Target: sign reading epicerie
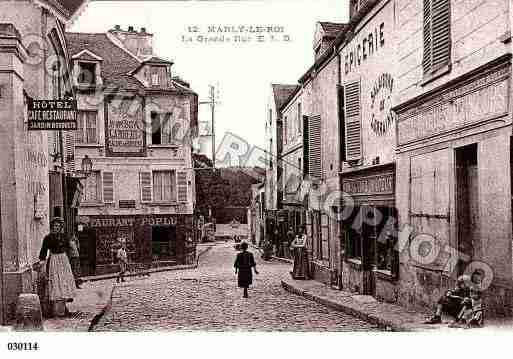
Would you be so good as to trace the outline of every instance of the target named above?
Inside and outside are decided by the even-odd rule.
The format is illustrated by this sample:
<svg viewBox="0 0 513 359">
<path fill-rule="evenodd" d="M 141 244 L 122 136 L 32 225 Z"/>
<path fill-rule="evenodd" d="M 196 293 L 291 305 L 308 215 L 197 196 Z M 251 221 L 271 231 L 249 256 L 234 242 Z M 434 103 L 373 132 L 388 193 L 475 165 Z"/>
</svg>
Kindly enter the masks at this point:
<svg viewBox="0 0 513 359">
<path fill-rule="evenodd" d="M 28 116 L 28 130 L 76 130 L 77 126 L 77 102 L 74 100 L 29 100 L 27 104 Z"/>
<path fill-rule="evenodd" d="M 107 156 L 119 156 L 123 157 L 136 156 L 145 156 L 146 152 L 143 119 L 143 111 L 141 101 L 137 99 L 132 99 L 121 102 L 117 101 L 105 101 L 106 124 L 105 128 Z"/>
<path fill-rule="evenodd" d="M 375 56 L 385 44 L 385 37 L 384 33 L 385 29 L 385 23 L 381 22 L 380 24 L 372 28 L 362 30 L 355 38 L 348 47 L 344 57 L 344 67 L 346 75 L 358 67 L 369 58 Z"/>
</svg>

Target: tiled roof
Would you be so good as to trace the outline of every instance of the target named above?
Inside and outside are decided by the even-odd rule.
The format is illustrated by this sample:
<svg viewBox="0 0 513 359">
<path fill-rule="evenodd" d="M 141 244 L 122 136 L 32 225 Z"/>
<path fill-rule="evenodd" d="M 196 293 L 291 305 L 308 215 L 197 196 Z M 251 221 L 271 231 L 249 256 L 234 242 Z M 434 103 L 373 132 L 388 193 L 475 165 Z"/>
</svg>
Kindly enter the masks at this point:
<svg viewBox="0 0 513 359">
<path fill-rule="evenodd" d="M 273 93 L 276 107 L 277 109 L 281 109 L 282 106 L 286 103 L 289 98 L 299 87 L 298 85 L 276 84 L 272 84 Z"/>
<path fill-rule="evenodd" d="M 144 60 L 143 62 L 159 63 L 168 64 L 173 64 L 173 62 L 169 60 L 164 59 L 156 56 L 151 56 L 153 57 Z"/>
<path fill-rule="evenodd" d="M 345 30 L 346 29 L 348 25 L 347 24 L 328 22 L 319 22 L 325 33 L 328 36 L 336 37 L 340 32 Z"/>
<path fill-rule="evenodd" d="M 85 49 L 101 57 L 103 61 L 101 68 L 101 75 L 105 86 L 119 86 L 128 89 L 142 89 L 144 86 L 138 80 L 126 74 L 138 67 L 139 63 L 137 60 L 115 44 L 103 33 L 66 33 L 66 38 L 69 51 L 71 55 L 75 55 Z"/>
<path fill-rule="evenodd" d="M 58 3 L 63 7 L 71 14 L 75 13 L 86 1 L 84 0 L 57 0 Z"/>
</svg>

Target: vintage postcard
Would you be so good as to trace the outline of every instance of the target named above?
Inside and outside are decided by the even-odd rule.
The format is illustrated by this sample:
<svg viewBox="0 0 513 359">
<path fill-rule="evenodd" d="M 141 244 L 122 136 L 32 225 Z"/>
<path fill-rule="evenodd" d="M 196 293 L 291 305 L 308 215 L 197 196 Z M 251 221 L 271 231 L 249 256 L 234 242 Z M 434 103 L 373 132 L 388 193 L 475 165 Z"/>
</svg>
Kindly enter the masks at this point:
<svg viewBox="0 0 513 359">
<path fill-rule="evenodd" d="M 241 342 L 255 337 L 265 348 L 266 333 L 287 332 L 283 339 L 297 342 L 321 333 L 365 346 L 371 333 L 384 340 L 394 332 L 466 338 L 513 331 L 513 135 L 511 98 L 513 6 L 509 0 L 188 0 L 135 1 L 125 0 L 0 0 L 0 341 L 6 354 L 42 351 L 47 332 L 73 334 L 71 345 L 88 332 L 87 343 L 112 338 L 109 333 L 163 333 L 222 337 L 218 343 L 231 343 L 227 336 L 237 332 Z M 144 338 L 127 336 L 123 346 L 137 345 Z M 294 345 L 298 355 L 317 355 Z"/>
</svg>

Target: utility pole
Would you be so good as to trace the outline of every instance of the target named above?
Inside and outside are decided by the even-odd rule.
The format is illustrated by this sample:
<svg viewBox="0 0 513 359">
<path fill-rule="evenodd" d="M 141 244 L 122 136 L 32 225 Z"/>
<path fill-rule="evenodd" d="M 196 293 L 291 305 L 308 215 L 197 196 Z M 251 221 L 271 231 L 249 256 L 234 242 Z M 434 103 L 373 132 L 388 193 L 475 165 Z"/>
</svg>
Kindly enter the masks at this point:
<svg viewBox="0 0 513 359">
<path fill-rule="evenodd" d="M 206 104 L 210 105 L 211 111 L 211 126 L 212 148 L 212 161 L 213 167 L 215 170 L 215 154 L 216 150 L 215 141 L 215 106 L 220 102 L 217 102 L 216 95 L 216 89 L 214 85 L 209 85 L 209 100 L 207 101 L 201 101 L 200 100 L 199 105 Z"/>
</svg>

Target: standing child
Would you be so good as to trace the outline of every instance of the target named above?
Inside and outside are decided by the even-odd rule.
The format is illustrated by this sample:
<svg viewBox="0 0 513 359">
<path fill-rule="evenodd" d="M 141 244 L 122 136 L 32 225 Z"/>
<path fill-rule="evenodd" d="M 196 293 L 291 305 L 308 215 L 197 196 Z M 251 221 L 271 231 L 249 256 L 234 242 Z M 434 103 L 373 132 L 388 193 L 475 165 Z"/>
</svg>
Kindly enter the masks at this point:
<svg viewBox="0 0 513 359">
<path fill-rule="evenodd" d="M 252 283 L 252 268 L 257 275 L 258 273 L 254 257 L 252 253 L 247 251 L 249 245 L 245 242 L 240 244 L 241 251 L 237 256 L 234 265 L 235 269 L 235 273 L 238 274 L 238 287 L 243 288 L 244 292 L 243 297 L 248 299 L 248 288 Z"/>
<path fill-rule="evenodd" d="M 120 272 L 117 278 L 117 282 L 125 282 L 124 276 L 127 270 L 128 264 L 128 258 L 125 246 L 125 241 L 124 239 L 120 239 L 121 247 L 118 249 L 117 254 L 117 258 L 119 265 Z"/>
</svg>

